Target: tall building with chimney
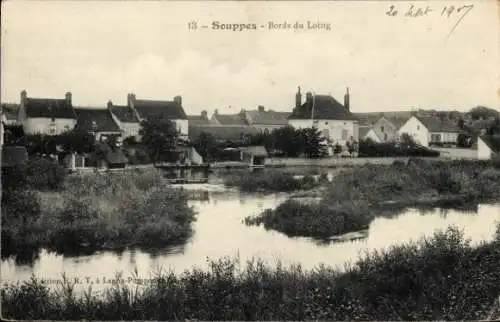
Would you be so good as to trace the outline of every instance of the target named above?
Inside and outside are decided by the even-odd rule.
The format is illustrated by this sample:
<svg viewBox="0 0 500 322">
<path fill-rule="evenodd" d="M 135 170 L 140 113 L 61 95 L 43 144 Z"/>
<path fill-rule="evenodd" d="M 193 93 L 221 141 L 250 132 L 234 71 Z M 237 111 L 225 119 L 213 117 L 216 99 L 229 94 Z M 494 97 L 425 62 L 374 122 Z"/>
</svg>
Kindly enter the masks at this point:
<svg viewBox="0 0 500 322">
<path fill-rule="evenodd" d="M 64 99 L 44 98 L 33 98 L 27 96 L 27 92 L 23 90 L 20 96 L 20 104 L 18 114 L 18 121 L 23 127 L 24 133 L 29 134 L 38 134 L 57 135 L 73 129 L 77 122 L 77 116 L 73 107 L 72 100 L 72 96 L 71 92 L 67 92 Z"/>
<path fill-rule="evenodd" d="M 330 95 L 317 95 L 307 91 L 305 102 L 302 104 L 302 94 L 299 87 L 295 97 L 295 107 L 287 123 L 296 128 L 309 128 L 314 127 L 320 130 L 324 137 L 328 139 L 334 144 L 338 144 L 344 146 L 349 142 L 359 139 L 359 131 L 357 118 L 350 112 L 350 95 L 348 87 L 344 96 L 344 104 L 342 104 Z"/>
</svg>

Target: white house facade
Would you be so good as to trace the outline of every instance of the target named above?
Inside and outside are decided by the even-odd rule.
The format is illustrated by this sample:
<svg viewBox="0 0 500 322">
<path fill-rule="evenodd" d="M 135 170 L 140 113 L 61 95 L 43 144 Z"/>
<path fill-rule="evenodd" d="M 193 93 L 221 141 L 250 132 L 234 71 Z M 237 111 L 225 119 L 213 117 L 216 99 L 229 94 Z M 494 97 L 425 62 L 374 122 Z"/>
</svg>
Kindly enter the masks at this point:
<svg viewBox="0 0 500 322">
<path fill-rule="evenodd" d="M 346 146 L 348 142 L 359 140 L 359 130 L 358 121 L 350 111 L 349 98 L 349 92 L 346 93 L 344 99 L 344 105 L 341 104 L 330 95 L 314 95 L 311 93 L 306 93 L 306 101 L 302 105 L 302 95 L 299 88 L 296 94 L 296 104 L 291 116 L 289 117 L 288 124 L 296 128 L 308 128 L 315 127 L 322 133 L 325 138 L 329 139 L 332 144 L 338 144 L 342 146 Z"/>
<path fill-rule="evenodd" d="M 493 153 L 491 149 L 481 136 L 480 138 L 479 136 L 477 143 L 477 158 L 480 160 L 488 160 L 492 158 Z"/>
<path fill-rule="evenodd" d="M 423 146 L 429 146 L 429 132 L 423 123 L 419 119 L 413 116 L 397 131 L 400 137 L 404 134 L 406 134 L 413 138 L 415 142 Z"/>
<path fill-rule="evenodd" d="M 446 119 L 441 119 L 437 117 L 422 117 L 413 116 L 403 125 L 402 125 L 398 132 L 400 136 L 405 133 L 411 136 L 419 144 L 427 147 L 433 145 L 444 145 L 442 144 L 456 145 L 460 129 L 454 121 Z"/>
<path fill-rule="evenodd" d="M 73 129 L 77 122 L 77 117 L 74 109 L 72 105 L 71 96 L 70 92 L 66 93 L 65 99 L 28 98 L 26 91 L 22 91 L 19 112 L 19 119 L 25 134 L 36 134 L 57 135 Z"/>
</svg>

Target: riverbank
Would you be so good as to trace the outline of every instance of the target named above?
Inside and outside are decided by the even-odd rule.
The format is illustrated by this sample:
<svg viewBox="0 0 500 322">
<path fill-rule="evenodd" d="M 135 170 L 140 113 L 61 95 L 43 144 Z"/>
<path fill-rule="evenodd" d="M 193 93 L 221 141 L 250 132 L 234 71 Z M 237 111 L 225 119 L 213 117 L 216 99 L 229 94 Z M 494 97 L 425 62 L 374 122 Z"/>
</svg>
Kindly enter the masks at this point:
<svg viewBox="0 0 500 322">
<path fill-rule="evenodd" d="M 245 192 L 288 192 L 309 190 L 327 182 L 328 182 L 326 175 L 320 176 L 317 178 L 311 174 L 307 174 L 303 176 L 295 176 L 292 172 L 275 169 L 262 170 L 249 172 L 250 171 L 237 172 L 230 174 L 226 174 L 223 179 L 224 184 L 229 187 L 236 187 Z"/>
<path fill-rule="evenodd" d="M 363 256 L 341 273 L 330 267 L 322 266 L 312 270 L 305 270 L 298 266 L 272 266 L 258 260 L 252 262 L 240 264 L 237 259 L 222 259 L 211 262 L 209 271 L 203 271 L 193 268 L 182 274 L 164 273 L 152 279 L 145 279 L 141 276 L 122 276 L 102 294 L 89 292 L 83 296 L 76 295 L 70 281 L 62 288 L 56 289 L 36 279 L 19 284 L 2 287 L 2 315 L 11 319 L 97 320 L 331 320 L 474 320 L 499 318 L 496 300 L 500 293 L 500 271 L 498 267 L 500 260 L 500 226 L 493 241 L 473 247 L 460 231 L 452 228 L 417 243 L 411 243 L 395 246 L 385 251 L 375 251 Z"/>
<path fill-rule="evenodd" d="M 321 192 L 313 195 L 322 197 L 315 203 L 304 204 L 292 197 L 274 209 L 269 209 L 257 216 L 247 218 L 245 222 L 249 225 L 263 225 L 267 229 L 277 230 L 290 236 L 300 236 L 320 238 L 327 238 L 334 235 L 365 229 L 377 215 L 394 215 L 408 207 L 421 206 L 445 207 L 454 206 L 464 207 L 481 202 L 490 202 L 500 199 L 500 164 L 488 161 L 432 161 L 417 159 L 407 163 L 396 162 L 390 166 L 380 165 L 369 165 L 339 172 L 331 184 L 327 184 Z"/>
<path fill-rule="evenodd" d="M 41 190 L 31 186 L 25 186 L 4 192 L 2 200 L 2 258 L 13 255 L 26 256 L 43 248 L 63 254 L 77 254 L 81 252 L 91 252 L 104 249 L 120 249 L 128 246 L 147 247 L 161 247 L 185 243 L 192 233 L 191 223 L 196 219 L 194 210 L 188 206 L 186 196 L 182 191 L 165 187 L 158 179 L 159 173 L 149 170 L 126 173 L 114 173 L 67 177 L 58 189 Z"/>
</svg>

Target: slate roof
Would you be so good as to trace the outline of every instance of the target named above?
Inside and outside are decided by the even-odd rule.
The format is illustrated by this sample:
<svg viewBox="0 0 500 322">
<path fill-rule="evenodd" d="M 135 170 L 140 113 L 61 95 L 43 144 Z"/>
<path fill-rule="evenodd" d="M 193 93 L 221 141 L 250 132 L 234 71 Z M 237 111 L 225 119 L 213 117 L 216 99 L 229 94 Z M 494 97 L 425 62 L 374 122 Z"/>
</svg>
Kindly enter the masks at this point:
<svg viewBox="0 0 500 322">
<path fill-rule="evenodd" d="M 410 117 L 404 118 L 406 117 L 400 117 L 396 116 L 392 117 L 388 116 L 384 116 L 385 119 L 393 125 L 394 125 L 396 130 L 398 130 L 407 122 Z"/>
<path fill-rule="evenodd" d="M 208 133 L 213 135 L 217 140 L 222 141 L 238 141 L 242 139 L 242 134 L 247 135 L 258 135 L 258 129 L 248 126 L 224 126 L 216 125 L 194 126 L 189 125 L 189 136 L 191 140 L 196 140 L 202 132 Z"/>
<path fill-rule="evenodd" d="M 27 117 L 32 118 L 49 118 L 72 119 L 76 118 L 75 112 L 71 104 L 68 104 L 67 99 L 58 99 L 36 98 L 26 98 L 25 104 L 25 108 Z"/>
<path fill-rule="evenodd" d="M 301 105 L 299 108 L 294 109 L 293 114 L 288 118 L 293 119 L 311 119 L 312 104 L 314 100 L 314 110 L 315 108 L 314 117 L 316 119 L 343 120 L 358 120 L 355 116 L 333 97 L 329 95 L 315 95 L 314 99 Z"/>
<path fill-rule="evenodd" d="M 121 132 L 120 128 L 113 119 L 111 113 L 108 109 L 104 108 L 90 108 L 74 108 L 77 116 L 77 121 L 75 129 L 79 129 L 90 132 L 90 131 L 103 132 Z M 95 122 L 96 127 L 97 128 L 93 129 L 93 122 Z"/>
<path fill-rule="evenodd" d="M 162 117 L 168 119 L 187 119 L 187 116 L 182 106 L 174 101 L 168 101 L 146 100 L 134 100 L 134 107 L 142 118 L 147 118 Z"/>
<path fill-rule="evenodd" d="M 494 136 L 488 135 L 484 135 L 486 136 L 480 136 L 481 140 L 495 153 L 496 153 L 500 152 L 500 135 L 492 135 Z"/>
<path fill-rule="evenodd" d="M 209 119 L 205 118 L 200 115 L 188 115 L 187 117 L 189 126 L 190 125 L 208 125 L 213 124 Z"/>
<path fill-rule="evenodd" d="M 129 123 L 139 123 L 139 119 L 138 119 L 136 114 L 131 107 L 127 106 L 123 106 L 113 105 L 111 107 L 111 112 L 117 117 L 120 122 Z"/>
<path fill-rule="evenodd" d="M 220 124 L 225 125 L 237 125 L 244 126 L 248 125 L 243 115 L 239 113 L 237 114 L 214 114 L 214 116 Z"/>
<path fill-rule="evenodd" d="M 427 128 L 429 132 L 461 132 L 461 130 L 458 126 L 457 122 L 453 120 L 447 119 L 440 119 L 439 117 L 425 116 L 415 116 Z"/>
<path fill-rule="evenodd" d="M 270 110 L 262 112 L 256 111 L 245 111 L 251 116 L 252 124 L 257 125 L 278 125 L 283 126 L 288 124 L 288 119 L 292 113 L 290 112 L 278 112 Z"/>
<path fill-rule="evenodd" d="M 388 112 L 378 112 L 356 113 L 352 114 L 359 120 L 359 124 L 363 124 L 369 126 L 375 123 L 382 117 L 384 117 L 392 123 L 393 121 L 399 123 L 401 122 L 397 120 L 405 120 L 402 122 L 405 122 L 412 116 L 411 111 L 392 111 Z M 400 128 L 404 123 L 399 126 Z"/>
<path fill-rule="evenodd" d="M 17 120 L 17 117 L 19 109 L 19 104 L 13 103 L 3 103 L 1 107 L 2 107 L 2 111 L 5 116 L 7 120 L 11 120 L 12 121 Z"/>
<path fill-rule="evenodd" d="M 13 166 L 27 162 L 28 158 L 28 154 L 26 148 L 23 146 L 6 146 L 2 147 L 2 156 L 1 163 L 2 167 L 9 167 Z"/>
<path fill-rule="evenodd" d="M 359 138 L 364 138 L 368 133 L 371 129 L 371 127 L 367 126 L 359 126 Z"/>
</svg>

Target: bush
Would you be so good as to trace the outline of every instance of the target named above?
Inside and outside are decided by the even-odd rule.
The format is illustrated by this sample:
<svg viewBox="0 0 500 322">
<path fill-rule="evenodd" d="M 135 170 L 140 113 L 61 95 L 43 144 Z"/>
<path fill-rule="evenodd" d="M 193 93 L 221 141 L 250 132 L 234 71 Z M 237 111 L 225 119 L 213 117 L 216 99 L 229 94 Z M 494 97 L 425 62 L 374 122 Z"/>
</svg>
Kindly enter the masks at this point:
<svg viewBox="0 0 500 322">
<path fill-rule="evenodd" d="M 84 250 L 93 251 L 105 248 L 115 248 L 130 245 L 145 246 L 149 245 L 159 246 L 183 244 L 192 234 L 192 223 L 195 219 L 195 211 L 188 206 L 186 197 L 182 192 L 159 186 L 156 171 L 125 173 L 70 177 L 62 191 L 53 192 L 15 191 L 2 200 L 2 251 L 6 245 L 16 254 L 26 245 L 30 245 L 35 251 L 44 248 L 65 254 L 78 252 Z"/>
<path fill-rule="evenodd" d="M 258 225 L 262 223 L 266 229 L 274 229 L 284 233 L 289 236 L 306 236 L 322 238 L 345 233 L 343 232 L 365 229 L 373 218 L 373 216 L 367 214 L 361 215 L 352 210 L 357 210 L 350 206 L 348 202 L 329 205 L 323 203 L 317 204 L 305 204 L 292 200 L 288 200 L 283 203 L 273 210 L 269 209 L 265 211 L 257 217 L 247 217 L 245 221 L 247 225 Z M 363 207 L 360 203 L 356 207 Z"/>
<path fill-rule="evenodd" d="M 27 164 L 18 165 L 14 167 L 2 169 L 2 189 L 22 189 L 51 190 L 56 190 L 61 189 L 67 176 L 67 170 L 62 166 L 49 159 L 41 158 L 36 158 L 34 159 L 30 159 Z"/>
<path fill-rule="evenodd" d="M 43 319 L 66 320 L 73 319 L 106 320 L 297 320 L 485 320 L 500 292 L 499 277 L 500 247 L 498 240 L 473 247 L 456 228 L 449 229 L 417 242 L 399 245 L 383 251 L 373 251 L 363 256 L 341 273 L 330 267 L 320 266 L 312 270 L 305 270 L 299 265 L 284 266 L 280 263 L 273 267 L 260 260 L 253 260 L 241 265 L 237 259 L 225 258 L 209 262 L 209 269 L 205 271 L 193 268 L 177 275 L 171 272 L 158 274 L 149 284 L 139 287 L 139 282 L 113 285 L 100 295 L 89 293 L 84 296 L 77 296 L 70 283 L 66 282 L 61 290 L 56 290 L 34 278 L 25 282 L 2 287 L 2 314 L 8 319 Z"/>
<path fill-rule="evenodd" d="M 365 140 L 361 140 L 359 144 L 359 157 L 395 157 L 402 156 L 425 157 L 440 157 L 440 152 L 432 150 L 425 147 L 413 145 L 407 145 L 392 143 L 391 142 L 377 143 L 369 139 Z"/>
</svg>

